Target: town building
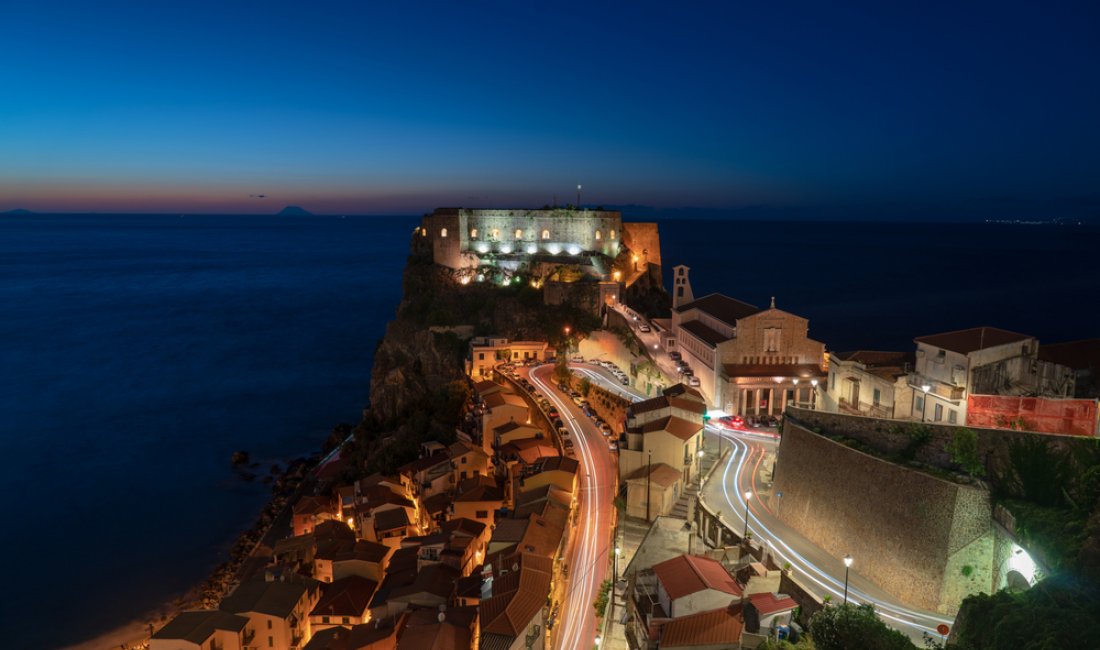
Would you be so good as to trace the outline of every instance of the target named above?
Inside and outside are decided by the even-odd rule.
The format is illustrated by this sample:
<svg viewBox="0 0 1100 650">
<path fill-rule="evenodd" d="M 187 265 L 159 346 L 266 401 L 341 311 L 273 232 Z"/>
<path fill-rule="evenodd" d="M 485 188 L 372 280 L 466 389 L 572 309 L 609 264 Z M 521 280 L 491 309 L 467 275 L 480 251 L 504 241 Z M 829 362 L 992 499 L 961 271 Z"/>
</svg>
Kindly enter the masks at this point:
<svg viewBox="0 0 1100 650">
<path fill-rule="evenodd" d="M 512 341 L 503 337 L 475 337 L 470 340 L 466 362 L 466 374 L 476 381 L 491 378 L 497 365 L 504 363 L 524 363 L 532 361 L 544 362 L 548 359 L 549 348 L 545 341 Z"/>
<path fill-rule="evenodd" d="M 296 578 L 283 574 L 277 579 L 271 576 L 244 582 L 222 600 L 219 607 L 221 611 L 245 617 L 249 620 L 248 628 L 254 632 L 255 638 L 247 645 L 278 650 L 288 650 L 302 646 L 311 636 L 309 617 L 321 596 L 320 583 L 305 577 Z"/>
<path fill-rule="evenodd" d="M 666 389 L 659 396 L 633 404 L 628 408 L 625 431 L 619 444 L 619 479 L 627 484 L 627 515 L 649 519 L 670 513 L 672 506 L 689 483 L 698 480 L 698 454 L 702 443 L 703 417 L 706 411 L 706 404 L 698 391 L 680 384 Z"/>
<path fill-rule="evenodd" d="M 774 297 L 767 310 L 717 293 L 693 300 L 688 266 L 676 266 L 673 270 L 673 306 L 669 332 L 664 338 L 667 350 L 680 353 L 688 366 L 709 406 L 727 413 L 745 415 L 779 415 L 790 402 L 812 402 L 815 383 L 825 378 L 825 345 L 808 337 L 808 319 L 776 308 Z"/>
<path fill-rule="evenodd" d="M 479 604 L 480 628 L 480 648 L 487 650 L 541 650 L 547 646 L 547 623 L 548 615 L 547 596 L 551 591 L 553 561 L 549 558 L 530 553 L 519 553 L 511 566 L 499 570 L 496 575 L 486 581 L 486 596 Z"/>
<path fill-rule="evenodd" d="M 914 352 L 860 351 L 829 353 L 829 390 L 815 391 L 817 407 L 830 412 L 840 412 L 874 417 L 895 418 L 909 417 L 912 412 L 912 392 L 909 386 L 909 376 L 913 371 L 915 356 Z M 798 405 L 813 408 L 808 403 Z"/>
</svg>

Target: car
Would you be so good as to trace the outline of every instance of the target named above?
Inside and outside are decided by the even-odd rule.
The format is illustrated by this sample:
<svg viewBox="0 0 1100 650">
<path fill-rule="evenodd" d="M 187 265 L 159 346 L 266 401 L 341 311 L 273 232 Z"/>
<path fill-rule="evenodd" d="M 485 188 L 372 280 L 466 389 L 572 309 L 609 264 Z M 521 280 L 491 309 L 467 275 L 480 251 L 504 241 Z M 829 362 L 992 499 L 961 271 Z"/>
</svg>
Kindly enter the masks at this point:
<svg viewBox="0 0 1100 650">
<path fill-rule="evenodd" d="M 681 361 L 682 357 L 681 353 L 674 351 L 668 353 L 670 358 L 675 361 Z"/>
<path fill-rule="evenodd" d="M 681 374 L 685 377 L 691 378 L 695 376 L 694 375 L 693 371 L 689 368 L 683 368 L 685 369 L 681 370 Z"/>
<path fill-rule="evenodd" d="M 610 451 L 618 451 L 618 441 L 614 438 L 608 438 L 608 446 Z"/>
<path fill-rule="evenodd" d="M 624 375 L 620 377 L 620 383 L 623 385 L 629 385 L 630 381 L 628 377 Z"/>
<path fill-rule="evenodd" d="M 602 433 L 606 436 L 610 436 L 612 432 L 610 425 L 609 426 L 606 422 L 599 425 Z"/>
<path fill-rule="evenodd" d="M 642 324 L 639 328 L 640 331 L 644 333 L 648 333 L 652 331 L 650 327 L 650 326 Z"/>
<path fill-rule="evenodd" d="M 574 355 L 574 356 L 570 358 L 570 361 L 577 363 L 582 363 L 585 361 L 583 356 L 581 355 Z"/>
<path fill-rule="evenodd" d="M 694 387 L 700 387 L 701 383 L 699 378 L 694 376 L 689 376 L 688 381 L 688 385 Z"/>
<path fill-rule="evenodd" d="M 558 427 L 557 431 L 560 436 L 564 438 L 568 438 L 570 434 L 568 430 L 567 429 L 563 427 Z"/>
</svg>

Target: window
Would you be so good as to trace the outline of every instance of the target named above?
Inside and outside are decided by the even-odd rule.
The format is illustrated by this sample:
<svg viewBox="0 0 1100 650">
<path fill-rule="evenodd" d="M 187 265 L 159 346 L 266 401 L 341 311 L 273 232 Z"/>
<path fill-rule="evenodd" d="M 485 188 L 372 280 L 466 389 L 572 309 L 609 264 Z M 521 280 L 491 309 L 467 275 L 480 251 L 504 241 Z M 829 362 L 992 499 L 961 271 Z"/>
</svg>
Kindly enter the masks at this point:
<svg viewBox="0 0 1100 650">
<path fill-rule="evenodd" d="M 479 360 L 483 360 L 485 359 L 485 355 L 482 351 L 482 353 L 479 353 Z"/>
<path fill-rule="evenodd" d="M 499 229 L 492 229 L 491 234 L 491 238 L 495 240 L 499 239 L 500 233 Z"/>
<path fill-rule="evenodd" d="M 942 421 L 943 417 L 943 404 L 936 404 L 934 410 L 934 421 Z"/>
<path fill-rule="evenodd" d="M 350 620 L 349 617 L 342 617 L 342 621 L 344 625 L 350 624 Z"/>
<path fill-rule="evenodd" d="M 951 408 L 948 412 L 948 422 L 953 424 L 957 423 L 957 411 Z"/>
<path fill-rule="evenodd" d="M 835 377 L 836 377 L 835 373 L 831 372 L 830 373 L 829 378 L 830 388 L 831 390 L 835 390 Z"/>
<path fill-rule="evenodd" d="M 781 328 L 766 328 L 764 331 L 764 335 L 765 351 L 770 352 L 777 352 L 780 350 L 781 332 Z"/>
<path fill-rule="evenodd" d="M 609 231 L 609 239 L 614 240 L 616 239 L 616 233 L 613 229 Z"/>
<path fill-rule="evenodd" d="M 523 235 L 523 230 L 521 229 L 516 229 L 515 232 L 515 239 L 517 240 L 522 239 Z"/>
<path fill-rule="evenodd" d="M 478 229 L 474 228 L 470 230 L 470 238 L 472 239 L 476 239 L 478 235 Z"/>
<path fill-rule="evenodd" d="M 328 616 L 323 616 L 322 619 L 322 623 L 325 624 L 329 624 L 330 622 L 330 617 Z"/>
<path fill-rule="evenodd" d="M 873 405 L 876 406 L 880 405 L 881 394 L 880 389 L 876 388 L 873 391 Z"/>
<path fill-rule="evenodd" d="M 543 230 L 541 234 L 541 239 L 545 240 L 549 240 L 550 238 L 550 231 L 548 230 Z"/>
<path fill-rule="evenodd" d="M 269 635 L 268 640 L 268 646 L 270 647 L 274 647 L 273 637 Z M 270 620 L 269 623 L 270 625 Z"/>
<path fill-rule="evenodd" d="M 267 629 L 272 629 L 272 622 L 269 618 L 267 621 Z"/>
<path fill-rule="evenodd" d="M 596 230 L 595 233 L 595 239 L 597 240 L 601 240 L 602 237 L 601 232 L 602 231 Z"/>
<path fill-rule="evenodd" d="M 446 228 L 442 228 L 440 234 L 441 238 L 446 238 L 448 234 Z"/>
<path fill-rule="evenodd" d="M 475 512 L 475 518 L 481 519 L 485 519 L 488 518 L 488 511 L 484 510 L 480 510 Z"/>
<path fill-rule="evenodd" d="M 915 400 L 915 410 L 923 412 L 924 410 L 924 400 L 923 396 L 917 396 Z"/>
</svg>

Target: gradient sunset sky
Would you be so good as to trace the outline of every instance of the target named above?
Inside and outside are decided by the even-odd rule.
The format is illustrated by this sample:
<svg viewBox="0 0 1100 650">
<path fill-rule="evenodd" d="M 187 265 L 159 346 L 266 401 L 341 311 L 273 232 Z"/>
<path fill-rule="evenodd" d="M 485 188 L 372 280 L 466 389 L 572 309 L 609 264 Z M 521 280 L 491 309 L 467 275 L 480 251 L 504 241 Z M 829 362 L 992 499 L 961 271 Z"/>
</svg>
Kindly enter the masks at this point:
<svg viewBox="0 0 1100 650">
<path fill-rule="evenodd" d="M 0 210 L 24 208 L 40 211 L 273 212 L 290 203 L 321 213 L 416 213 L 441 205 L 522 207 L 574 200 L 576 183 L 584 184 L 583 203 L 681 207 L 898 205 L 957 206 L 974 201 L 1010 204 L 1096 202 L 1100 172 L 1100 11 L 1095 3 L 587 2 L 68 2 L 4 0 L 0 4 L 3 50 L 0 71 Z"/>
</svg>

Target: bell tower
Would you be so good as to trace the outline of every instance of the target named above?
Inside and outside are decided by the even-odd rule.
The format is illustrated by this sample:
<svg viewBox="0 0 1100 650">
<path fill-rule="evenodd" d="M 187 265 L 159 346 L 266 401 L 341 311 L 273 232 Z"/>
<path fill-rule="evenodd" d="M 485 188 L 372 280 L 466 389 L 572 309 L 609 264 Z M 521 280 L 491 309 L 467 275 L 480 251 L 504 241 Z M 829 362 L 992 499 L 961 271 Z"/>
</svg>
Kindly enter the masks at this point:
<svg viewBox="0 0 1100 650">
<path fill-rule="evenodd" d="M 689 278 L 689 274 L 690 268 L 684 265 L 673 266 L 672 308 L 675 309 L 694 300 Z"/>
</svg>

